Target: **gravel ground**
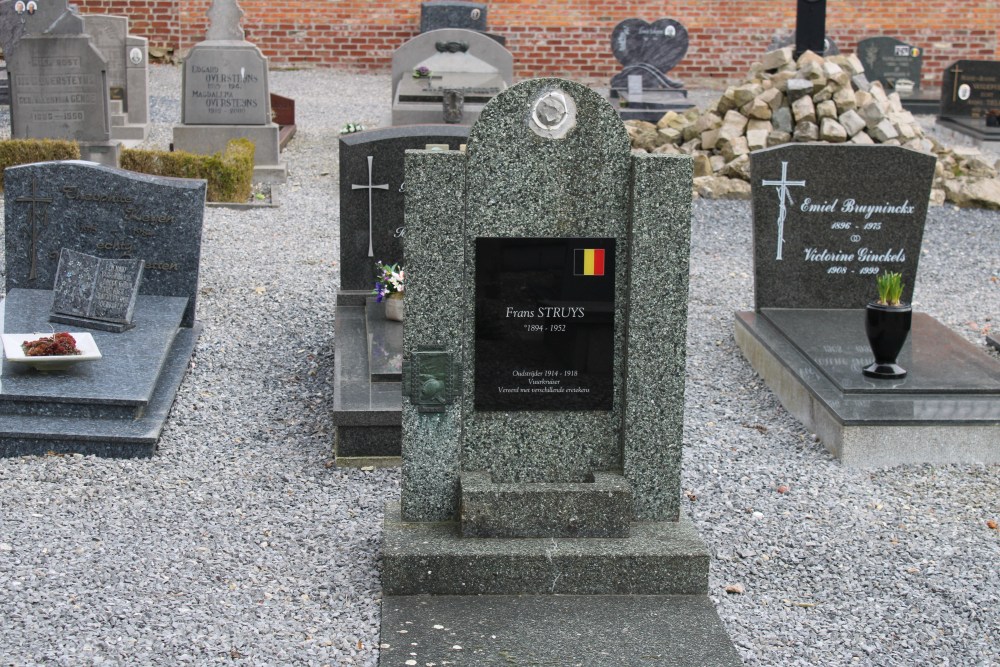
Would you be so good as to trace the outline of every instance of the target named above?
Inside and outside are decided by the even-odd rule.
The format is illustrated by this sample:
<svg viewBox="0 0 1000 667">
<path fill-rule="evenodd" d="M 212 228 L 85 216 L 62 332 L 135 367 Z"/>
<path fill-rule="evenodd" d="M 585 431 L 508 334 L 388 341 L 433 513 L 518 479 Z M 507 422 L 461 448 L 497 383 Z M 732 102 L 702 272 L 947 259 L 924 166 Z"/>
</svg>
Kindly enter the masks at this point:
<svg viewBox="0 0 1000 667">
<path fill-rule="evenodd" d="M 341 470 L 330 465 L 334 301 L 338 267 L 336 138 L 342 123 L 386 124 L 389 78 L 309 70 L 273 72 L 270 89 L 295 99 L 299 133 L 283 155 L 290 169 L 279 208 L 244 212 L 211 207 L 206 213 L 199 313 L 205 330 L 160 442 L 160 452 L 152 461 L 117 461 L 75 456 L 0 460 L 0 665 L 376 665 L 380 590 L 377 569 L 383 502 L 399 496 L 398 470 Z M 781 407 L 740 354 L 733 340 L 733 311 L 752 307 L 749 203 L 697 201 L 694 205 L 683 504 L 715 554 L 709 584 L 720 614 L 747 665 L 1000 665 L 1000 533 L 985 524 L 1000 517 L 998 466 L 909 466 L 866 472 L 844 469 Z M 1000 321 L 1000 213 L 932 208 L 927 227 L 915 304 L 978 344 L 983 329 Z M 164 147 L 179 116 L 180 75 L 176 67 L 156 66 L 151 73 L 153 131 L 149 144 Z M 724 588 L 742 584 L 745 594 L 726 595 Z"/>
</svg>

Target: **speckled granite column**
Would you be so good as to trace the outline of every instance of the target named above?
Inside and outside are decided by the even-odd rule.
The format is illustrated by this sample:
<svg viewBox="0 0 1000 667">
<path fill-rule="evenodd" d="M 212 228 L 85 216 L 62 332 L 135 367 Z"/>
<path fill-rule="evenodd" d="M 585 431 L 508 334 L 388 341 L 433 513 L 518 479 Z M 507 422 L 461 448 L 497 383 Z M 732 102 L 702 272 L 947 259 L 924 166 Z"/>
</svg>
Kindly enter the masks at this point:
<svg viewBox="0 0 1000 667">
<path fill-rule="evenodd" d="M 681 470 L 690 238 L 692 162 L 690 157 L 678 155 L 638 155 L 633 157 L 633 205 L 631 239 L 630 297 L 628 313 L 625 413 L 623 421 L 623 470 L 634 491 L 634 521 L 678 521 Z"/>
<path fill-rule="evenodd" d="M 464 260 L 463 229 L 466 155 L 458 152 L 437 152 L 410 150 L 406 152 L 405 179 L 406 186 L 404 251 L 406 275 L 406 320 L 404 324 L 404 354 L 408 366 L 412 361 L 414 352 L 422 348 L 438 348 L 453 352 L 456 365 L 462 360 L 460 344 L 463 329 L 462 270 Z M 461 441 L 461 404 L 457 399 L 438 413 L 419 412 L 409 398 L 404 384 L 402 407 L 402 516 L 404 521 L 449 521 L 456 517 L 458 505 L 458 487 Z"/>
</svg>

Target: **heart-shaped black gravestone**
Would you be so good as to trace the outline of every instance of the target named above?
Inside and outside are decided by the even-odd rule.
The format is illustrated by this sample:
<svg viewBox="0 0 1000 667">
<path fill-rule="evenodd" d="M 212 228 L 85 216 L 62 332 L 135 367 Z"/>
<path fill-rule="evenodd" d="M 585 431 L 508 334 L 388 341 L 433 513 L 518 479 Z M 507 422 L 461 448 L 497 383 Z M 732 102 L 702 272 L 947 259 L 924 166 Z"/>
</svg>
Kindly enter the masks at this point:
<svg viewBox="0 0 1000 667">
<path fill-rule="evenodd" d="M 682 24 L 672 19 L 660 19 L 651 24 L 641 19 L 634 18 L 621 21 L 613 30 L 611 38 L 613 52 L 618 61 L 625 67 L 636 65 L 647 65 L 662 73 L 668 72 L 680 62 L 688 50 L 688 32 Z"/>
</svg>

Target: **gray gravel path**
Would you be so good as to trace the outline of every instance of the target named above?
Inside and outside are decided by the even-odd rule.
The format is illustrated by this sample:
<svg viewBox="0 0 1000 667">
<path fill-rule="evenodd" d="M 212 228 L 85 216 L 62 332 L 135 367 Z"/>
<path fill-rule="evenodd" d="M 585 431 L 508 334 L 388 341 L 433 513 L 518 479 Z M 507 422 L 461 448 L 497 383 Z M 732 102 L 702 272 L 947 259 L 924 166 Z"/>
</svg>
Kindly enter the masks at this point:
<svg viewBox="0 0 1000 667">
<path fill-rule="evenodd" d="M 295 99 L 299 133 L 284 154 L 290 174 L 279 209 L 242 212 L 213 208 L 206 213 L 199 314 L 206 328 L 153 460 L 122 461 L 77 457 L 0 459 L 0 665 L 376 665 L 380 592 L 377 566 L 383 502 L 398 497 L 399 472 L 342 470 L 330 466 L 333 316 L 338 271 L 336 134 L 343 122 L 384 123 L 389 103 L 388 77 L 308 70 L 273 72 L 271 89 Z M 843 468 L 776 401 L 739 354 L 732 337 L 733 311 L 752 307 L 749 204 L 699 201 L 694 206 L 683 505 L 715 553 L 709 585 L 720 614 L 747 665 L 1000 665 L 1000 533 L 985 526 L 988 519 L 1000 521 L 1000 466 L 908 466 L 863 473 Z M 943 207 L 930 211 L 916 304 L 977 343 L 985 326 L 1000 331 L 1000 214 Z M 165 147 L 178 116 L 179 70 L 159 65 L 150 75 L 155 127 L 149 143 Z M 744 595 L 726 595 L 729 584 L 743 585 Z"/>
</svg>

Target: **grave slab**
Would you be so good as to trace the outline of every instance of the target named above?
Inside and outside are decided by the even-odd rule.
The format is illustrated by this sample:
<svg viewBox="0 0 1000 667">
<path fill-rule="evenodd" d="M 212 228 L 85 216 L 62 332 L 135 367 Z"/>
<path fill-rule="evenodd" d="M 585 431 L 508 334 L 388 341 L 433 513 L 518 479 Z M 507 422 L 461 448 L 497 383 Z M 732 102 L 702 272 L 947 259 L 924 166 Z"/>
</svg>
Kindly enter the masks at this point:
<svg viewBox="0 0 1000 667">
<path fill-rule="evenodd" d="M 98 361 L 79 364 L 66 371 L 43 373 L 4 360 L 0 387 L 0 457 L 43 455 L 50 452 L 125 458 L 152 456 L 202 327 L 178 327 L 187 305 L 185 298 L 140 296 L 137 303 L 137 327 L 125 333 L 92 332 L 103 357 Z M 47 318 L 52 299 L 51 291 L 12 289 L 2 303 L 3 332 L 51 331 Z"/>
<path fill-rule="evenodd" d="M 830 311 L 784 311 L 738 312 L 735 335 L 743 354 L 781 402 L 807 428 L 818 435 L 831 454 L 850 467 L 869 468 L 909 464 L 1000 463 L 1000 363 L 923 313 L 915 313 L 911 332 L 900 363 L 910 371 L 903 380 L 866 380 L 860 370 L 872 360 L 863 328 L 864 310 Z M 821 328 L 836 321 L 831 330 Z"/>
<path fill-rule="evenodd" d="M 460 667 L 508 667 L 512 665 L 578 665 L 586 667 L 641 667 L 659 665 L 682 667 L 736 667 L 743 664 L 710 601 L 704 596 L 612 596 L 525 595 L 519 596 L 425 596 L 393 597 L 382 604 L 383 631 L 379 667 L 402 667 L 408 664 L 433 664 Z"/>
</svg>

